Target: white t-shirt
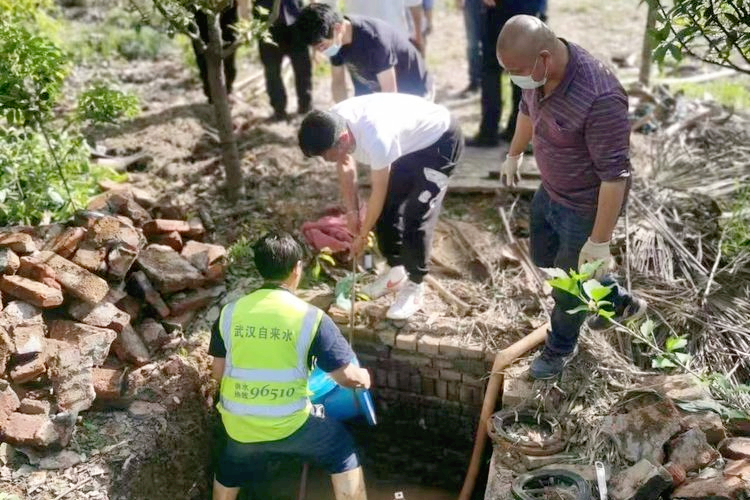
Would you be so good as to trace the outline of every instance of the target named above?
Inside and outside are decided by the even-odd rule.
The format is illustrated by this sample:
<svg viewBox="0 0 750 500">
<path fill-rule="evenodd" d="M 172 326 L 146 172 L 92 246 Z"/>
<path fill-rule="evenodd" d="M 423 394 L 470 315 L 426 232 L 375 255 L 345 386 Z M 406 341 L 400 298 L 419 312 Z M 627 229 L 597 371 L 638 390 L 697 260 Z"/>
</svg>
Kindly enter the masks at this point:
<svg viewBox="0 0 750 500">
<path fill-rule="evenodd" d="M 356 147 L 352 154 L 355 160 L 368 165 L 374 170 L 385 168 L 402 156 L 425 148 L 436 142 L 450 127 L 451 118 L 449 110 L 443 106 L 414 95 L 394 93 L 376 93 L 345 99 L 330 110 L 345 119 L 355 139 Z"/>
<path fill-rule="evenodd" d="M 423 0 L 346 0 L 344 9 L 346 14 L 352 14 L 373 17 L 385 21 L 403 32 L 409 38 L 410 32 L 406 9 L 413 6 L 420 6 Z"/>
</svg>

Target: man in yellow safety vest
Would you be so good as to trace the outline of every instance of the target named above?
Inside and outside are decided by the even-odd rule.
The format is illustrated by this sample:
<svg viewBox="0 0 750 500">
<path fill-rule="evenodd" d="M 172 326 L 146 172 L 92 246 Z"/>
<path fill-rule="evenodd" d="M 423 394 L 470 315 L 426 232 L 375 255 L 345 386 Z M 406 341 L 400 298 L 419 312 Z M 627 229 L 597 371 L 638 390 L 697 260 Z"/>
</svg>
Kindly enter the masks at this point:
<svg viewBox="0 0 750 500">
<path fill-rule="evenodd" d="M 342 424 L 326 417 L 311 404 L 307 383 L 312 360 L 342 386 L 357 388 L 370 388 L 370 377 L 367 371 L 352 364 L 354 353 L 332 320 L 323 311 L 294 296 L 303 271 L 301 246 L 288 233 L 276 232 L 265 235 L 253 245 L 255 265 L 266 282 L 260 289 L 224 306 L 212 332 L 209 354 L 213 356 L 212 378 L 220 382 L 218 409 L 228 439 L 219 457 L 213 490 L 213 500 L 235 500 L 243 483 L 263 479 L 255 476 L 270 456 L 295 456 L 324 467 L 331 474 L 336 500 L 366 500 L 363 474 L 352 438 Z"/>
</svg>

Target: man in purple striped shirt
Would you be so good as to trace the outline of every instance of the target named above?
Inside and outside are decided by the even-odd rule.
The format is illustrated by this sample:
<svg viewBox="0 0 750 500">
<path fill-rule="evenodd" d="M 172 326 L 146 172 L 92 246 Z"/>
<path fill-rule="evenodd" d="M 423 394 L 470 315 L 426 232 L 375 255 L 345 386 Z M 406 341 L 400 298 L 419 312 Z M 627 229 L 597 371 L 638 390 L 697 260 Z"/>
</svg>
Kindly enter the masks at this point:
<svg viewBox="0 0 750 500">
<path fill-rule="evenodd" d="M 531 256 L 537 266 L 577 270 L 583 263 L 599 260 L 605 261 L 597 277 L 606 285 L 613 285 L 610 297 L 618 320 L 634 319 L 645 312 L 646 302 L 629 294 L 604 273 L 611 264 L 610 239 L 626 199 L 630 181 L 628 101 L 624 90 L 615 76 L 606 66 L 577 45 L 559 38 L 537 17 L 521 15 L 510 18 L 497 39 L 497 56 L 501 66 L 508 72 L 513 83 L 523 89 L 519 116 L 507 157 L 501 167 L 501 178 L 510 185 L 515 183 L 524 151 L 531 140 L 543 183 L 532 201 L 530 232 Z M 554 290 L 555 305 L 551 318 L 551 327 L 543 353 L 531 363 L 530 374 L 537 379 L 553 378 L 561 373 L 565 365 L 574 354 L 580 329 L 586 313 L 567 314 L 580 303 L 574 295 Z M 589 322 L 590 328 L 609 328 L 609 321 L 594 317 Z"/>
</svg>

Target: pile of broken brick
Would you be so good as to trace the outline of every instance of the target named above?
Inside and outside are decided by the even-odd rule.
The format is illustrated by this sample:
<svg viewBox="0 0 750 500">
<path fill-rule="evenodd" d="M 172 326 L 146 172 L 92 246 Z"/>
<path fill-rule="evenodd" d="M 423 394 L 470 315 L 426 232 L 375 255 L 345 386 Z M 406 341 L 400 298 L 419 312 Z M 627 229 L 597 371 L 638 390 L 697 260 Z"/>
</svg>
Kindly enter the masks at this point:
<svg viewBox="0 0 750 500">
<path fill-rule="evenodd" d="M 148 199 L 139 199 L 132 189 L 114 189 L 94 198 L 86 211 L 79 211 L 72 223 L 29 227 L 0 228 L 0 440 L 17 446 L 56 447 L 68 445 L 78 413 L 91 407 L 95 400 L 115 402 L 127 397 L 129 375 L 138 371 L 130 368 L 146 365 L 150 360 L 177 348 L 185 341 L 182 331 L 198 312 L 226 293 L 223 285 L 227 255 L 224 247 L 202 242 L 206 232 L 200 218 L 188 220 L 154 219 L 146 208 Z"/>
</svg>

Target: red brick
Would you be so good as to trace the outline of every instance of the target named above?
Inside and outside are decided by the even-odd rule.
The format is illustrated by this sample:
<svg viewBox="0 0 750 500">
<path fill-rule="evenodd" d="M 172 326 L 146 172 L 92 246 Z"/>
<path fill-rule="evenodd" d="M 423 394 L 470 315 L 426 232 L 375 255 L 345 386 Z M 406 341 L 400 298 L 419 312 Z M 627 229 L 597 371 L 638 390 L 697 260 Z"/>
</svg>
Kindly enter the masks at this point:
<svg viewBox="0 0 750 500">
<path fill-rule="evenodd" d="M 18 255 L 9 248 L 0 248 L 0 274 L 15 274 L 19 268 L 20 262 Z"/>
<path fill-rule="evenodd" d="M 58 280 L 69 294 L 90 303 L 98 303 L 102 301 L 109 291 L 109 285 L 105 280 L 95 275 L 78 265 L 51 252 L 42 251 L 39 255 L 40 259 L 50 265 L 55 272 Z"/>
<path fill-rule="evenodd" d="M 173 231 L 165 234 L 155 234 L 150 238 L 150 242 L 154 243 L 168 246 L 178 252 L 182 251 L 183 245 L 183 240 L 179 232 Z"/>
<path fill-rule="evenodd" d="M 147 235 L 162 234 L 174 232 L 183 233 L 189 233 L 191 230 L 190 224 L 186 221 L 182 220 L 162 219 L 153 219 L 153 220 L 146 222 L 143 226 L 144 233 Z"/>
<path fill-rule="evenodd" d="M 228 265 L 226 261 L 219 261 L 215 263 L 210 265 L 204 274 L 206 278 L 209 283 L 213 283 L 222 281 L 225 277 Z"/>
<path fill-rule="evenodd" d="M 63 295 L 61 290 L 47 286 L 47 285 L 20 276 L 12 275 L 7 275 L 0 277 L 0 290 L 15 297 L 23 300 L 37 307 L 46 308 L 59 306 L 63 301 Z"/>
<path fill-rule="evenodd" d="M 427 334 L 425 334 L 419 337 L 417 347 L 417 351 L 421 353 L 426 354 L 436 355 L 439 353 L 439 349 L 440 337 L 435 336 Z"/>
<path fill-rule="evenodd" d="M 83 302 L 76 302 L 70 306 L 68 310 L 71 316 L 84 324 L 104 328 L 108 328 L 120 333 L 130 322 L 130 317 L 128 313 L 118 308 L 110 302 L 104 302 L 94 305 Z"/>
<path fill-rule="evenodd" d="M 2 430 L 3 436 L 5 441 L 14 446 L 31 446 L 45 448 L 59 440 L 59 435 L 49 417 L 42 415 L 28 415 L 16 412 L 10 415 Z"/>
<path fill-rule="evenodd" d="M 0 379 L 0 397 L 0 422 L 4 421 L 10 414 L 18 409 L 20 405 L 19 399 L 15 392 L 8 382 Z"/>
<path fill-rule="evenodd" d="M 137 271 L 132 274 L 132 276 L 143 293 L 146 300 L 156 311 L 163 319 L 170 315 L 170 310 L 158 292 L 154 288 L 151 282 L 143 271 Z"/>
<path fill-rule="evenodd" d="M 750 459 L 750 438 L 744 437 L 732 437 L 734 438 L 729 438 L 722 441 L 719 446 L 719 452 L 726 458 L 734 460 Z"/>
<path fill-rule="evenodd" d="M 17 253 L 24 254 L 28 254 L 36 251 L 37 248 L 31 235 L 23 233 L 0 233 L 0 247 L 6 247 Z"/>
<path fill-rule="evenodd" d="M 89 408 L 95 398 L 92 375 L 92 363 L 90 358 L 82 354 L 76 345 L 65 342 L 59 342 L 59 346 L 49 361 L 49 374 L 56 400 L 57 407 L 62 411 L 78 412 Z"/>
<path fill-rule="evenodd" d="M 126 295 L 126 296 L 116 302 L 116 306 L 120 309 L 126 312 L 131 318 L 131 322 L 135 323 L 137 319 L 140 315 L 141 309 L 141 302 L 130 295 Z"/>
<path fill-rule="evenodd" d="M 227 256 L 227 251 L 223 246 L 219 245 L 203 243 L 195 241 L 188 241 L 184 246 L 182 250 L 181 255 L 186 259 L 194 266 L 202 272 L 207 272 L 210 266 L 217 263 L 225 264 Z"/>
<path fill-rule="evenodd" d="M 76 346 L 80 351 L 81 356 L 90 360 L 93 366 L 101 365 L 106 359 L 109 353 L 111 345 L 117 337 L 117 333 L 113 329 L 102 328 L 81 323 L 65 320 L 54 320 L 49 323 L 49 334 L 52 339 L 63 341 Z"/>
<path fill-rule="evenodd" d="M 672 493 L 670 498 L 678 498 L 682 500 L 735 499 L 744 498 L 740 495 L 748 493 L 748 482 L 750 478 L 750 461 L 746 460 L 728 461 L 722 473 L 716 476 L 707 478 L 693 477 L 689 478 Z"/>
<path fill-rule="evenodd" d="M 48 265 L 31 256 L 26 256 L 20 259 L 20 265 L 17 274 L 42 283 L 53 288 L 61 290 L 61 286 L 56 279 L 56 274 L 52 268 Z"/>
<path fill-rule="evenodd" d="M 124 375 L 124 371 L 108 368 L 94 368 L 92 372 L 93 378 L 93 383 L 97 399 L 108 401 L 117 400 L 121 398 L 124 392 L 122 383 Z"/>
<path fill-rule="evenodd" d="M 150 355 L 148 349 L 139 335 L 129 324 L 123 331 L 119 333 L 112 345 L 112 349 L 119 359 L 126 362 L 131 362 L 139 366 L 148 363 L 150 359 Z"/>
<path fill-rule="evenodd" d="M 35 323 L 25 324 L 15 326 L 12 331 L 12 336 L 15 348 L 15 355 L 21 355 L 38 354 L 44 351 L 45 341 L 45 328 L 43 324 Z"/>
<path fill-rule="evenodd" d="M 12 369 L 10 374 L 11 378 L 15 383 L 22 384 L 33 380 L 45 373 L 46 369 L 45 361 L 47 356 L 43 354 L 39 354 L 32 359 L 22 364 L 17 365 Z"/>
<path fill-rule="evenodd" d="M 71 227 L 66 229 L 63 233 L 56 237 L 45 245 L 43 249 L 49 251 L 53 252 L 65 258 L 69 258 L 74 255 L 80 243 L 86 235 L 86 229 L 81 227 Z"/>
<path fill-rule="evenodd" d="M 71 261 L 92 272 L 103 272 L 106 268 L 105 259 L 106 261 L 107 252 L 106 247 L 92 247 L 90 243 L 84 242 L 77 250 L 71 260 Z"/>
<path fill-rule="evenodd" d="M 51 407 L 50 401 L 39 400 L 28 398 L 24 398 L 20 403 L 18 410 L 18 412 L 30 415 L 49 415 Z"/>
<path fill-rule="evenodd" d="M 136 226 L 141 226 L 151 220 L 152 218 L 146 209 L 136 200 L 135 189 L 131 188 L 117 189 L 112 193 L 107 193 L 110 195 L 107 200 L 107 205 L 112 212 L 128 217 L 134 222 Z"/>
<path fill-rule="evenodd" d="M 96 220 L 92 223 L 87 236 L 88 240 L 96 247 L 105 247 L 110 248 L 118 246 L 125 246 L 135 250 L 139 249 L 142 245 L 143 240 L 138 230 L 133 227 L 130 220 L 126 218 L 122 219 L 117 217 L 106 216 Z"/>
<path fill-rule="evenodd" d="M 138 326 L 138 332 L 143 340 L 149 351 L 153 352 L 159 349 L 170 340 L 170 338 L 162 324 L 151 318 L 147 318 Z"/>
<path fill-rule="evenodd" d="M 171 293 L 190 288 L 196 288 L 204 284 L 205 280 L 204 276 L 184 258 L 170 247 L 151 244 L 139 253 L 137 262 L 160 293 Z"/>
<path fill-rule="evenodd" d="M 226 292 L 225 286 L 218 286 L 216 287 L 192 290 L 188 292 L 181 292 L 173 296 L 167 304 L 173 316 L 178 316 L 189 311 L 199 310 L 209 305 L 215 301 Z"/>
</svg>

